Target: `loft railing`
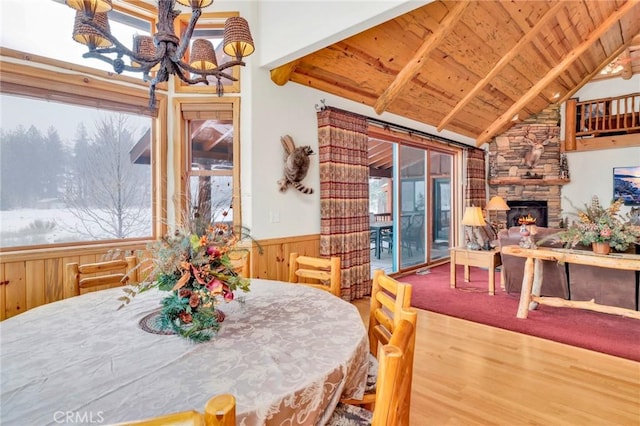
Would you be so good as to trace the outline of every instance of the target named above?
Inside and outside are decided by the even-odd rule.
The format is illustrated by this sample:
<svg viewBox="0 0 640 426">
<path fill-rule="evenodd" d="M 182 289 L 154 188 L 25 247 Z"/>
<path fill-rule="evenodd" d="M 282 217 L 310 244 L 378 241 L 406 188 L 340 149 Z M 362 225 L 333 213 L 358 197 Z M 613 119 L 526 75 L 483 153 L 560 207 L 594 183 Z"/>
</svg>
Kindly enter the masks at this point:
<svg viewBox="0 0 640 426">
<path fill-rule="evenodd" d="M 574 99 L 568 100 L 566 104 L 566 135 L 565 139 L 568 143 L 567 150 L 571 150 L 571 145 L 575 146 L 576 140 L 629 134 L 634 133 L 640 133 L 640 93 L 633 93 L 627 95 L 590 100 L 581 102 Z"/>
<path fill-rule="evenodd" d="M 603 134 L 618 134 L 636 132 L 640 131 L 640 93 L 635 93 L 629 95 L 599 99 L 581 102 L 576 102 L 576 136 L 597 136 Z"/>
</svg>

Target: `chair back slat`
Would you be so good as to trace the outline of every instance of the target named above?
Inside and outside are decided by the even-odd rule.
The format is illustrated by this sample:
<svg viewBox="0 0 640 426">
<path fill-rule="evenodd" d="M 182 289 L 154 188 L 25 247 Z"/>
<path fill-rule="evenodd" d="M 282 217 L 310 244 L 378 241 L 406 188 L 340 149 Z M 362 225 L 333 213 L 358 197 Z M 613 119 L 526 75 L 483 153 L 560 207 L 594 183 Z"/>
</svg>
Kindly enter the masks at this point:
<svg viewBox="0 0 640 426">
<path fill-rule="evenodd" d="M 230 394 L 221 394 L 213 397 L 206 402 L 204 413 L 194 410 L 173 413 L 145 419 L 118 423 L 111 426 L 212 426 L 236 426 L 236 401 L 234 396 Z"/>
<path fill-rule="evenodd" d="M 369 332 L 370 352 L 374 355 L 378 354 L 378 346 L 387 342 L 379 342 L 379 335 L 385 335 L 385 333 L 375 332 L 379 327 L 383 327 L 387 329 L 386 335 L 391 335 L 393 332 L 398 320 L 396 313 L 411 306 L 412 288 L 410 284 L 400 282 L 391 277 L 387 276 L 383 270 L 377 269 L 374 273 L 372 284 L 369 321 Z"/>
<path fill-rule="evenodd" d="M 81 290 L 92 291 L 125 285 L 130 282 L 137 282 L 138 275 L 137 270 L 138 260 L 136 256 L 128 256 L 123 259 L 112 260 L 100 262 L 81 264 L 74 262 L 66 264 L 64 276 L 64 296 L 69 297 L 81 294 Z"/>
<path fill-rule="evenodd" d="M 292 283 L 298 283 L 308 285 L 328 291 L 339 297 L 341 296 L 341 261 L 339 257 L 335 256 L 328 258 L 319 258 L 307 256 L 300 256 L 295 252 L 290 254 L 289 261 L 289 268 L 288 281 Z"/>
<path fill-rule="evenodd" d="M 417 320 L 417 312 L 411 308 L 398 313 L 399 320 L 389 343 L 383 346 L 380 355 L 375 404 L 371 426 L 396 425 L 409 425 L 410 405 L 415 339 Z"/>
</svg>

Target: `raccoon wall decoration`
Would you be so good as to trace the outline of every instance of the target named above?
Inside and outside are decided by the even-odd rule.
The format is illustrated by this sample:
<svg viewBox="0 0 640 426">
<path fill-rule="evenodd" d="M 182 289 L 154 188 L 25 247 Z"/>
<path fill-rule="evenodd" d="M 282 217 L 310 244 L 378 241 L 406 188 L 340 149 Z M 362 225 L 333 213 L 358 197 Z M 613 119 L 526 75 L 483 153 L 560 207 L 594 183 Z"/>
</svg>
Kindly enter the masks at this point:
<svg viewBox="0 0 640 426">
<path fill-rule="evenodd" d="M 278 181 L 279 190 L 284 193 L 290 185 L 304 194 L 313 194 L 313 189 L 305 186 L 301 182 L 305 177 L 309 169 L 310 161 L 309 156 L 315 154 L 310 146 L 306 146 L 296 147 L 292 138 L 288 135 L 281 136 L 281 142 L 285 151 L 284 177 Z"/>
</svg>

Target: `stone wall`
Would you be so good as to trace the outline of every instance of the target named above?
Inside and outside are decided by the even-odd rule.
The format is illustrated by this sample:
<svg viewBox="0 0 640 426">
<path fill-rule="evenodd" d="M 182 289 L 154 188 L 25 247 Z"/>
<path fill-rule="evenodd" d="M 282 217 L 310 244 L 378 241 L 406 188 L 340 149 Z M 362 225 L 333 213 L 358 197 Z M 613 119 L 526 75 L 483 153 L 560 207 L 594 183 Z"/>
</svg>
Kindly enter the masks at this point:
<svg viewBox="0 0 640 426">
<path fill-rule="evenodd" d="M 548 227 L 559 227 L 561 222 L 561 206 L 562 186 L 570 180 L 562 175 L 560 164 L 562 149 L 559 136 L 560 110 L 559 106 L 551 106 L 540 113 L 514 126 L 502 135 L 498 136 L 489 144 L 488 168 L 489 197 L 498 195 L 508 201 L 522 200 L 529 201 L 547 201 Z M 530 152 L 535 141 L 538 148 L 542 147 L 542 152 L 537 161 L 530 166 L 527 163 L 526 153 Z M 497 212 L 497 221 L 506 224 L 506 212 Z M 495 219 L 496 212 L 492 212 L 492 219 Z"/>
</svg>

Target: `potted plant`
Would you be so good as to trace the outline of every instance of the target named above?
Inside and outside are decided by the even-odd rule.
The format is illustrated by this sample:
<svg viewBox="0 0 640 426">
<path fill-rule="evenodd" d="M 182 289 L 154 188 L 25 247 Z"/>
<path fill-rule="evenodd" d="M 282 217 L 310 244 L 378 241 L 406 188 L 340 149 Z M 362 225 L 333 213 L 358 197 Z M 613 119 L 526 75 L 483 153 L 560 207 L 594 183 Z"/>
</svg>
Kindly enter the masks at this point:
<svg viewBox="0 0 640 426">
<path fill-rule="evenodd" d="M 626 251 L 630 244 L 640 242 L 640 227 L 631 224 L 630 216 L 620 213 L 620 209 L 623 204 L 623 199 L 615 200 L 607 209 L 602 206 L 597 196 L 593 196 L 590 204 L 585 204 L 583 209 L 577 209 L 576 218 L 564 231 L 557 234 L 558 239 L 571 247 L 581 244 L 587 246 L 592 246 L 595 253 L 608 254 L 611 248 L 621 252 Z"/>
</svg>

